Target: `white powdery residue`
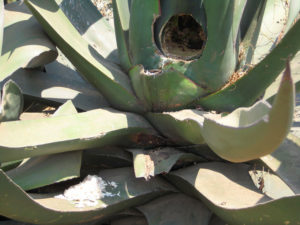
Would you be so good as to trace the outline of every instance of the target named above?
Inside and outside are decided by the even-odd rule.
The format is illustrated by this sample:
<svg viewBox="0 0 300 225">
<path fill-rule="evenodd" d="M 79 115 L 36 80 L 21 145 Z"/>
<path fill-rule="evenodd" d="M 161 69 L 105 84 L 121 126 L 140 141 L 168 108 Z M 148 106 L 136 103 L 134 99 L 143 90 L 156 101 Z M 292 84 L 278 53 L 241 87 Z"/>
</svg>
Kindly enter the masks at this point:
<svg viewBox="0 0 300 225">
<path fill-rule="evenodd" d="M 117 188 L 117 183 L 115 182 L 104 181 L 101 177 L 94 175 L 88 175 L 82 182 L 76 185 L 70 187 L 63 192 L 65 193 L 55 196 L 55 198 L 64 199 L 69 200 L 67 201 L 72 201 L 75 205 L 77 207 L 95 206 L 98 204 L 98 200 L 99 200 L 105 197 L 109 197 L 120 196 L 120 191 L 116 194 L 107 191 L 106 188 L 108 187 L 111 189 Z"/>
</svg>

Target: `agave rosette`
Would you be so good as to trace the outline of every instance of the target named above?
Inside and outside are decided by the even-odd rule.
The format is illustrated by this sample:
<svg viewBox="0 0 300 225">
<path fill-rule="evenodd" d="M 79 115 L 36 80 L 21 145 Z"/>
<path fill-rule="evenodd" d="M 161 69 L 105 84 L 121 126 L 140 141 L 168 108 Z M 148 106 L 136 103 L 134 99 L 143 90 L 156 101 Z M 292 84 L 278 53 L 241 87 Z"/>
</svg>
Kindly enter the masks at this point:
<svg viewBox="0 0 300 225">
<path fill-rule="evenodd" d="M 13 219 L 36 224 L 69 224 L 109 220 L 111 224 L 164 224 L 167 220 L 173 224 L 225 224 L 221 220 L 231 224 L 300 224 L 299 209 L 299 166 L 300 154 L 298 137 L 288 134 L 293 121 L 295 99 L 294 80 L 297 86 L 299 66 L 300 30 L 299 14 L 300 4 L 295 0 L 286 1 L 278 0 L 251 1 L 225 0 L 182 1 L 178 0 L 113 0 L 114 26 L 105 20 L 90 1 L 50 0 L 27 0 L 23 3 L 12 3 L 4 6 L 1 0 L 0 35 L 3 39 L 0 74 L 3 85 L 0 120 L 0 174 L 0 215 Z M 95 205 L 77 209 L 74 202 L 55 197 L 57 193 L 40 194 L 24 192 L 48 185 L 80 177 L 80 168 L 89 168 L 96 164 L 111 168 L 100 171 L 100 175 L 111 187 L 111 194 L 97 200 Z M 45 118 L 39 114 L 33 119 L 23 119 L 31 113 L 23 112 L 23 93 L 26 101 L 45 101 L 49 104 L 65 103 L 50 117 Z M 135 207 L 138 211 L 123 211 Z M 81 178 L 87 172 L 81 169 Z M 86 112 L 77 113 L 76 108 Z"/>
</svg>

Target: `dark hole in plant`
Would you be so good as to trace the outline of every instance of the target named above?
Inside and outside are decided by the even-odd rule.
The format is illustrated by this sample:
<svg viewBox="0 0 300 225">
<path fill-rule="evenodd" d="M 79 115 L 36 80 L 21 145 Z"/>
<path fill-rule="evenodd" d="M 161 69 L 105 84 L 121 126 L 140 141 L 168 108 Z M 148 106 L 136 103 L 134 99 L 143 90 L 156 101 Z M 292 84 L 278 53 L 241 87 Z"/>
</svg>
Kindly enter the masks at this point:
<svg viewBox="0 0 300 225">
<path fill-rule="evenodd" d="M 203 29 L 199 23 L 190 15 L 175 15 L 167 22 L 163 29 L 161 37 L 162 49 L 165 55 L 169 57 L 174 58 L 180 59 L 189 60 L 200 57 L 204 48 L 206 39 L 206 35 Z"/>
</svg>

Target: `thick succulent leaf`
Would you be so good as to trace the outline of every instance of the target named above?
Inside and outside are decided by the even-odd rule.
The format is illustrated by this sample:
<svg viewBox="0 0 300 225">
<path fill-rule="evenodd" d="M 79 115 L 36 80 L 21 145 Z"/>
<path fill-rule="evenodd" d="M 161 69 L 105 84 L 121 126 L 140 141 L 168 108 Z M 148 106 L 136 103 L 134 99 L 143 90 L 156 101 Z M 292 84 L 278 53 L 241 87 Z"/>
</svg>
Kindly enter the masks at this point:
<svg viewBox="0 0 300 225">
<path fill-rule="evenodd" d="M 246 2 L 245 0 L 240 1 L 234 0 L 235 1 L 226 0 L 222 1 L 214 0 L 204 0 L 203 2 L 207 20 L 207 37 L 208 37 L 205 48 L 201 57 L 190 64 L 186 73 L 187 76 L 200 85 L 208 92 L 217 90 L 225 83 L 234 71 L 237 62 L 236 45 L 240 22 Z"/>
<path fill-rule="evenodd" d="M 57 62 L 55 62 L 54 68 L 57 68 L 57 72 L 55 73 L 42 72 L 38 70 L 29 70 L 19 69 L 9 77 L 19 85 L 25 98 L 34 99 L 51 103 L 64 103 L 69 100 L 72 100 L 76 108 L 86 111 L 109 106 L 108 104 L 102 95 L 91 85 L 80 77 L 76 71 L 67 68 L 61 64 Z"/>
<path fill-rule="evenodd" d="M 153 113 L 146 113 L 147 118 L 155 128 L 159 131 L 165 136 L 175 143 L 182 145 L 200 144 L 204 144 L 205 142 L 202 135 L 200 127 L 203 124 L 205 111 L 203 112 L 196 110 L 183 110 L 175 112 Z"/>
<path fill-rule="evenodd" d="M 18 119 L 23 109 L 23 96 L 20 89 L 16 83 L 10 80 L 4 84 L 2 91 L 2 98 L 0 102 L 0 122 L 16 120 Z"/>
<path fill-rule="evenodd" d="M 270 0 L 265 2 L 266 4 L 263 13 L 262 21 L 258 31 L 259 35 L 256 43 L 251 43 L 254 50 L 253 53 L 252 59 L 249 63 L 254 65 L 261 61 L 274 47 L 281 37 L 280 36 L 284 30 L 289 9 L 287 1 L 283 0 Z"/>
<path fill-rule="evenodd" d="M 195 162 L 203 160 L 202 158 L 193 154 L 189 153 L 182 152 L 174 148 L 170 148 L 161 148 L 149 150 L 135 149 L 129 149 L 133 156 L 134 168 L 136 178 L 144 178 L 147 180 L 159 174 L 164 174 L 169 172 L 172 168 L 178 161 L 183 162 Z"/>
<path fill-rule="evenodd" d="M 0 0 L 0 55 L 1 57 L 2 49 L 3 36 L 4 22 L 4 4 L 3 0 Z"/>
<path fill-rule="evenodd" d="M 68 100 L 68 101 L 57 109 L 53 115 L 54 116 L 60 116 L 67 115 L 76 114 L 77 112 L 76 108 L 75 107 L 72 102 L 73 101 Z"/>
<path fill-rule="evenodd" d="M 179 170 L 168 175 L 170 180 L 183 191 L 193 195 L 201 200 L 216 214 L 225 221 L 230 224 L 261 225 L 286 224 L 296 224 L 300 222 L 300 217 L 299 213 L 300 207 L 300 195 L 273 200 L 261 193 L 261 191 L 255 187 L 248 173 L 250 166 L 245 164 L 235 164 L 212 162 L 214 163 L 204 163 Z"/>
<path fill-rule="evenodd" d="M 63 181 L 78 177 L 80 176 L 81 157 L 82 153 L 80 150 L 75 152 L 71 152 L 56 154 L 49 156 L 45 156 L 35 157 L 27 160 L 15 169 L 7 171 L 7 175 L 18 185 L 24 190 L 30 190 Z"/>
<path fill-rule="evenodd" d="M 300 50 L 290 62 L 291 72 L 291 73 L 293 80 L 296 86 L 296 92 L 299 92 L 300 78 L 299 74 L 300 68 Z M 263 99 L 268 101 L 268 102 L 272 103 L 275 97 L 277 92 L 280 85 L 281 80 L 281 76 L 279 76 L 265 91 L 263 98 Z M 284 72 L 283 70 L 281 74 L 285 73 Z"/>
<path fill-rule="evenodd" d="M 197 103 L 200 105 L 211 110 L 224 111 L 232 111 L 239 107 L 251 106 L 263 93 L 265 90 L 276 78 L 283 70 L 286 64 L 286 60 L 290 57 L 292 58 L 300 49 L 300 43 L 297 37 L 300 37 L 300 19 L 289 31 L 276 47 L 258 64 L 244 76 L 233 84 L 219 91 L 201 99 Z"/>
<path fill-rule="evenodd" d="M 112 0 L 114 19 L 115 30 L 116 38 L 118 49 L 120 63 L 125 70 L 128 71 L 132 66 L 131 61 L 129 55 L 129 45 L 128 47 L 129 41 L 128 42 L 129 36 L 129 32 L 130 10 L 130 0 Z"/>
<path fill-rule="evenodd" d="M 75 150 L 81 150 L 96 147 L 101 147 L 109 145 L 138 145 L 138 140 L 139 136 L 143 135 L 151 141 L 151 135 L 155 135 L 155 132 L 143 117 L 130 113 L 124 113 L 109 109 L 98 109 L 83 113 L 78 114 L 33 120 L 6 122 L 1 123 L 0 130 L 0 161 L 3 162 L 26 158 L 35 156 L 58 153 Z M 145 141 L 143 144 L 148 145 Z"/>
<path fill-rule="evenodd" d="M 154 178 L 147 182 L 141 179 L 136 179 L 131 168 L 119 168 L 121 169 L 106 170 L 100 171 L 99 176 L 108 184 L 112 183 L 116 185 L 108 185 L 105 190 L 110 193 L 99 200 L 95 206 L 87 206 L 83 208 L 76 207 L 74 203 L 66 199 L 54 198 L 54 194 L 42 195 L 34 194 L 28 195 L 19 187 L 4 173 L 0 169 L 0 182 L 1 186 L 0 197 L 0 214 L 9 218 L 26 222 L 40 224 L 76 224 L 95 220 L 104 219 L 128 208 L 142 204 L 158 196 L 175 190 L 172 186 L 161 178 Z"/>
<path fill-rule="evenodd" d="M 39 21 L 52 40 L 57 44 L 60 49 L 84 77 L 92 83 L 105 97 L 109 101 L 111 105 L 117 108 L 128 111 L 140 112 L 144 111 L 143 107 L 133 94 L 129 80 L 125 73 L 116 65 L 109 62 L 102 57 L 89 43 L 85 41 L 64 14 L 54 0 L 44 1 L 30 0 L 26 0 L 27 5 Z"/>
<path fill-rule="evenodd" d="M 267 1 L 268 0 L 253 0 L 251 1 L 247 1 L 241 23 L 240 28 L 241 40 L 239 54 L 239 69 L 247 68 L 251 62 L 255 50 L 254 46 L 256 46 L 259 36 L 260 28 L 261 28 Z"/>
<path fill-rule="evenodd" d="M 147 220 L 143 217 L 126 217 L 128 218 L 123 218 L 115 220 L 111 222 L 111 225 L 148 225 Z"/>
<path fill-rule="evenodd" d="M 188 103 L 192 102 L 195 98 L 203 93 L 201 88 L 188 78 L 186 77 L 180 72 L 174 69 L 170 69 L 165 71 L 150 75 L 145 72 L 143 66 L 139 65 L 131 69 L 129 74 L 132 82 L 133 87 L 137 96 L 146 103 L 149 111 L 165 111 L 176 110 L 184 108 Z"/>
<path fill-rule="evenodd" d="M 83 154 L 83 165 L 84 169 L 89 170 L 94 168 L 96 169 L 100 167 L 101 168 L 116 168 L 123 167 L 132 166 L 132 158 L 130 154 L 128 152 L 121 148 L 113 147 L 106 147 L 102 148 L 97 148 L 89 150 L 84 151 Z"/>
<path fill-rule="evenodd" d="M 53 83 L 53 81 L 60 81 L 60 83 L 55 84 L 59 87 L 61 86 L 65 88 L 70 88 L 75 90 L 73 91 L 78 91 L 78 93 L 74 93 L 74 97 L 72 101 L 77 107 L 80 105 L 82 109 L 87 110 L 108 106 L 108 104 L 102 95 L 90 84 L 84 79 L 83 79 L 79 73 L 76 69 L 66 57 L 59 50 L 59 55 L 57 59 L 53 62 L 45 66 L 46 72 L 51 74 L 48 78 L 52 77 L 52 82 L 48 81 L 43 83 Z M 59 92 L 56 87 L 55 89 L 49 92 L 44 91 L 43 94 L 49 93 L 48 99 L 55 94 L 55 98 L 62 98 L 62 96 L 72 96 L 72 94 L 64 93 L 57 93 Z M 42 85 L 42 83 L 38 85 Z"/>
<path fill-rule="evenodd" d="M 107 18 L 103 17 L 94 4 L 90 1 L 83 1 L 61 0 L 55 0 L 60 7 L 74 26 L 86 41 L 88 41 L 103 57 L 116 63 L 119 63 L 117 51 L 117 45 L 116 45 L 114 29 L 111 24 L 107 20 Z"/>
<path fill-rule="evenodd" d="M 287 138 L 281 145 L 278 149 L 269 155 L 260 158 L 263 162 L 283 180 L 292 189 L 295 194 L 300 194 L 300 172 L 299 174 L 300 166 L 300 141 L 299 137 L 289 134 Z"/>
<path fill-rule="evenodd" d="M 161 197 L 150 202 L 144 205 L 137 207 L 146 217 L 149 225 L 164 225 L 168 224 L 177 225 L 208 225 L 212 214 L 208 208 L 200 201 L 180 193 L 174 193 Z"/>
<path fill-rule="evenodd" d="M 158 64 L 160 60 L 160 56 L 156 53 L 158 50 L 154 42 L 153 35 L 153 25 L 156 19 L 160 14 L 160 0 L 148 0 L 146 1 L 132 0 L 131 5 L 131 9 L 129 25 L 129 46 L 131 59 L 133 65 L 141 64 L 147 69 L 154 69 L 158 68 Z"/>
<path fill-rule="evenodd" d="M 289 66 L 288 66 L 281 83 L 279 90 L 272 107 L 269 112 L 270 107 L 268 103 L 262 101 L 249 108 L 241 108 L 236 110 L 230 114 L 218 120 L 206 118 L 203 124 L 202 134 L 206 142 L 214 152 L 224 159 L 234 162 L 241 162 L 255 159 L 273 152 L 281 143 L 285 138 L 291 126 L 293 117 L 295 96 L 294 91 L 294 86 L 291 77 Z"/>
<path fill-rule="evenodd" d="M 71 179 L 80 176 L 81 161 L 82 153 L 80 150 L 75 152 L 70 152 L 45 156 L 31 158 L 24 161 L 16 168 L 7 172 L 7 175 L 18 185 L 24 190 L 29 190 L 37 188 L 51 184 Z M 69 101 L 63 105 L 55 112 L 53 116 L 69 115 L 77 113 L 75 108 L 71 101 Z"/>
<path fill-rule="evenodd" d="M 299 15 L 300 9 L 300 2 L 296 0 L 290 0 L 289 3 L 289 11 L 288 18 L 286 22 L 285 29 L 285 33 L 291 28 L 295 20 Z"/>
<path fill-rule="evenodd" d="M 21 67 L 32 68 L 41 66 L 54 60 L 57 56 L 56 48 L 51 41 L 47 37 L 38 23 L 27 8 L 24 3 L 13 3 L 11 4 L 7 4 L 4 14 L 4 30 L 2 54 L 0 58 L 0 81 L 1 81 Z"/>
</svg>

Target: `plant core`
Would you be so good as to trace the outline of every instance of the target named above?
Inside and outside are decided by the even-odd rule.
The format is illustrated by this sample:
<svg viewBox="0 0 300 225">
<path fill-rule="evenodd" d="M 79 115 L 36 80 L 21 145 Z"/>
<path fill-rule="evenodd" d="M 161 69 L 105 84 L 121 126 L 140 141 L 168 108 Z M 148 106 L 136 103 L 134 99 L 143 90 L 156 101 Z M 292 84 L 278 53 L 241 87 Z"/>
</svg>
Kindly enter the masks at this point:
<svg viewBox="0 0 300 225">
<path fill-rule="evenodd" d="M 165 25 L 161 34 L 161 44 L 163 53 L 168 57 L 177 59 L 188 60 L 192 60 L 200 57 L 202 53 L 205 46 L 206 39 L 206 35 L 203 29 L 199 23 L 190 15 L 176 15 L 171 17 L 169 21 Z"/>
</svg>

